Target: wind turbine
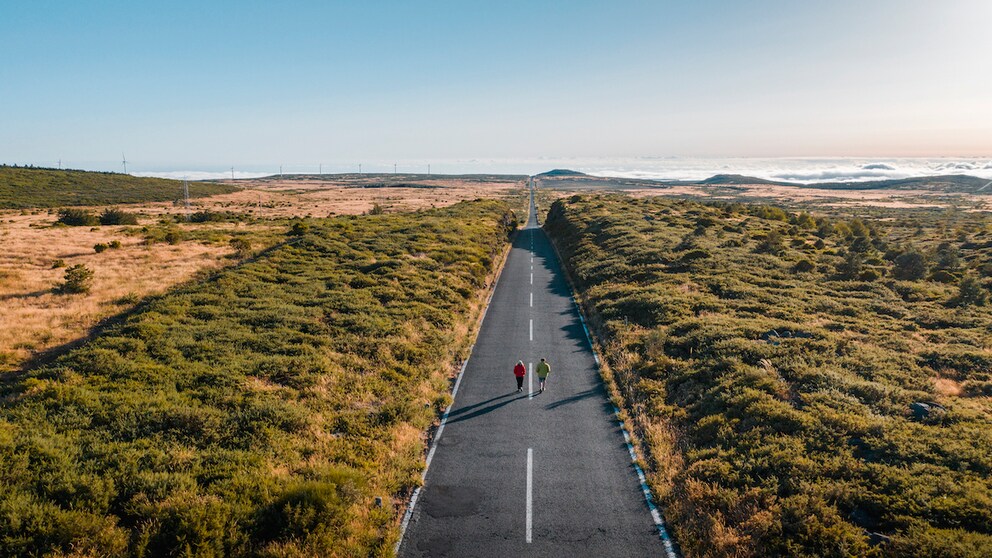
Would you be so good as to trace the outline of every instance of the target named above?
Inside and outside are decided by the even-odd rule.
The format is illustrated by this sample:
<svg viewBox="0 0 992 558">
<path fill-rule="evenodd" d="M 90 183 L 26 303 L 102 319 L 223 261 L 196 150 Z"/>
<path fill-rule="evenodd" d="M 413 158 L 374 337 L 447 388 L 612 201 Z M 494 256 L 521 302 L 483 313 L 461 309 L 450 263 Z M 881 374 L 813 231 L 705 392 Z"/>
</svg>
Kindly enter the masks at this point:
<svg viewBox="0 0 992 558">
<path fill-rule="evenodd" d="M 123 152 L 122 153 L 122 160 L 123 170 L 124 174 L 127 174 L 127 162 Z"/>
</svg>

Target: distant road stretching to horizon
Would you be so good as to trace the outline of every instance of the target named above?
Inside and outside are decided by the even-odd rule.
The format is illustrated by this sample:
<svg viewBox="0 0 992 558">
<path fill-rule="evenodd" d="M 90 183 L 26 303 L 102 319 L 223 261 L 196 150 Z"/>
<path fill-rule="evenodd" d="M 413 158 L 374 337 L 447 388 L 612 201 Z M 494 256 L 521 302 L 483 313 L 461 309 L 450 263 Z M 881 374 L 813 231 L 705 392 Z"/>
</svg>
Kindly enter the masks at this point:
<svg viewBox="0 0 992 558">
<path fill-rule="evenodd" d="M 457 392 L 400 547 L 401 557 L 609 556 L 614 557 L 665 556 L 665 548 L 644 497 L 625 442 L 553 248 L 539 224 L 532 201 L 528 225 L 516 237 Z M 537 364 L 543 356 L 553 366 L 545 392 L 538 395 Z M 528 368 L 522 393 L 517 393 L 512 368 L 521 359 Z"/>
</svg>

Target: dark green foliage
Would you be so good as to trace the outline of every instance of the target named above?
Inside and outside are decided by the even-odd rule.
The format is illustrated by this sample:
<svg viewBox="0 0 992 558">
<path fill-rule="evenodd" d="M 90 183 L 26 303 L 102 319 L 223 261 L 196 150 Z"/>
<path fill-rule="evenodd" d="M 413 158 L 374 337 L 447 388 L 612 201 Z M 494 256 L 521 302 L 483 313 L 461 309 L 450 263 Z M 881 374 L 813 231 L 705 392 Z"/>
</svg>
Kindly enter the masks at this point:
<svg viewBox="0 0 992 558">
<path fill-rule="evenodd" d="M 763 253 L 774 254 L 776 255 L 780 253 L 784 250 L 784 236 L 777 230 L 773 229 L 764 235 L 764 238 L 757 244 L 756 251 Z"/>
<path fill-rule="evenodd" d="M 236 252 L 239 257 L 246 257 L 250 255 L 252 251 L 252 246 L 250 241 L 244 238 L 234 238 L 230 240 L 230 245 Z"/>
<path fill-rule="evenodd" d="M 55 287 L 54 292 L 61 294 L 81 294 L 88 293 L 91 287 L 94 272 L 84 265 L 78 264 L 67 268 L 64 277 L 64 281 Z"/>
<path fill-rule="evenodd" d="M 469 332 L 508 236 L 511 219 L 504 203 L 480 201 L 430 211 L 311 221 L 310 231 L 198 283 L 147 300 L 91 341 L 43 367 L 4 380 L 0 398 L 0 556 L 389 556 L 397 535 L 397 508 L 393 506 L 422 481 L 424 437 L 449 389 L 450 372 L 469 344 Z M 387 496 L 384 508 L 373 508 L 375 496 Z"/>
<path fill-rule="evenodd" d="M 134 225 L 138 224 L 137 216 L 136 214 L 124 211 L 118 208 L 107 208 L 100 216 L 99 220 L 101 225 Z"/>
<path fill-rule="evenodd" d="M 204 210 L 190 214 L 188 221 L 195 223 L 218 222 L 233 222 L 245 220 L 245 215 L 231 212 L 224 212 Z"/>
<path fill-rule="evenodd" d="M 100 224 L 98 217 L 89 211 L 78 209 L 61 209 L 58 215 L 58 222 L 70 226 L 94 226 Z"/>
<path fill-rule="evenodd" d="M 104 243 L 99 243 L 95 245 L 94 246 L 94 251 L 97 253 L 101 253 L 107 250 L 108 249 L 108 245 Z"/>
<path fill-rule="evenodd" d="M 793 266 L 793 270 L 799 273 L 806 273 L 814 271 L 816 268 L 815 264 L 809 260 L 801 259 Z"/>
<path fill-rule="evenodd" d="M 113 240 L 108 245 L 110 249 L 118 249 L 122 248 L 122 243 L 118 240 Z"/>
<path fill-rule="evenodd" d="M 384 209 L 378 202 L 372 204 L 374 205 L 368 210 L 367 215 L 380 215 L 386 212 Z"/>
<path fill-rule="evenodd" d="M 62 268 L 66 267 L 66 263 L 65 260 L 60 258 L 53 261 L 51 267 L 53 269 Z"/>
<path fill-rule="evenodd" d="M 145 178 L 115 173 L 96 172 L 34 168 L 0 165 L 0 208 L 15 209 L 37 207 L 55 207 L 85 205 L 96 206 L 148 202 L 165 202 L 179 200 L 183 195 L 182 182 L 157 178 Z M 222 184 L 195 182 L 189 184 L 190 197 L 203 197 L 238 191 L 236 187 Z"/>
<path fill-rule="evenodd" d="M 898 279 L 905 280 L 919 280 L 926 276 L 928 269 L 926 258 L 920 253 L 914 249 L 910 249 L 896 257 L 894 261 L 893 276 Z"/>
<path fill-rule="evenodd" d="M 940 270 L 953 271 L 957 270 L 960 266 L 960 259 L 957 247 L 953 246 L 950 242 L 946 241 L 938 245 L 935 252 L 936 268 Z"/>
<path fill-rule="evenodd" d="M 978 279 L 972 276 L 967 276 L 959 283 L 959 291 L 955 301 L 958 305 L 967 306 L 984 306 L 988 300 L 989 295 L 987 290 Z"/>
<path fill-rule="evenodd" d="M 652 486 L 686 556 L 992 556 L 992 404 L 984 398 L 992 394 L 992 308 L 977 305 L 987 298 L 987 289 L 972 271 L 992 257 L 992 221 L 982 213 L 960 217 L 971 236 L 958 249 L 960 285 L 925 280 L 917 259 L 899 259 L 903 253 L 930 253 L 950 235 L 947 216 L 893 211 L 882 221 L 850 219 L 841 212 L 816 216 L 816 231 L 802 215 L 767 208 L 608 196 L 574 196 L 553 205 L 545 225 L 561 251 L 636 430 L 645 442 Z M 683 266 L 680 257 L 689 237 L 692 249 L 708 252 L 705 265 Z M 694 235 L 702 218 L 712 219 L 723 235 Z M 760 245 L 776 230 L 785 237 L 780 250 L 766 250 Z M 919 248 L 898 250 L 911 239 Z"/>
<path fill-rule="evenodd" d="M 295 221 L 292 225 L 288 233 L 291 236 L 300 236 L 306 234 L 309 230 L 309 226 L 307 223 L 300 221 Z"/>
<path fill-rule="evenodd" d="M 168 229 L 163 236 L 163 240 L 168 243 L 173 245 L 178 244 L 184 240 L 184 234 L 182 230 L 178 229 Z"/>
</svg>

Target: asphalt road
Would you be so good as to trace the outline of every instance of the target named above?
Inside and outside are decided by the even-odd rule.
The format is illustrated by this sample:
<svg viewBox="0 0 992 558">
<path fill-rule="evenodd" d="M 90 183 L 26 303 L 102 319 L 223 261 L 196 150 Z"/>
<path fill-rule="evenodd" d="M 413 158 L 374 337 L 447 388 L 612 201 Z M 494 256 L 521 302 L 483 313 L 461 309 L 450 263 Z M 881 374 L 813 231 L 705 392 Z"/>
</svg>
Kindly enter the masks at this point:
<svg viewBox="0 0 992 558">
<path fill-rule="evenodd" d="M 400 557 L 610 556 L 664 556 L 664 549 L 641 489 L 619 426 L 609 402 L 559 263 L 543 230 L 538 228 L 532 203 L 530 221 L 515 240 L 457 392 L 400 547 Z M 536 366 L 542 356 L 553 366 L 545 393 L 537 394 Z M 529 366 L 522 393 L 517 393 L 512 368 L 519 359 Z"/>
</svg>

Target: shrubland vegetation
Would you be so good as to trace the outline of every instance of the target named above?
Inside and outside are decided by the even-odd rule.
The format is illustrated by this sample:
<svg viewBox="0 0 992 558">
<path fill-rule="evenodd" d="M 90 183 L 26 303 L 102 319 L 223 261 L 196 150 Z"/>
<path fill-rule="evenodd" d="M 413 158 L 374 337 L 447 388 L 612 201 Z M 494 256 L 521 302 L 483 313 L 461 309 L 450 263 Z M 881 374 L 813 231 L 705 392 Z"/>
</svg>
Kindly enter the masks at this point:
<svg viewBox="0 0 992 558">
<path fill-rule="evenodd" d="M 11 209 L 91 205 L 109 205 L 148 202 L 167 202 L 182 199 L 183 194 L 182 182 L 158 178 L 147 178 L 115 173 L 49 169 L 0 165 L 0 209 Z M 214 183 L 192 182 L 189 186 L 190 196 L 196 198 L 238 191 L 238 187 Z"/>
<path fill-rule="evenodd" d="M 840 213 L 815 215 L 772 207 L 630 198 L 615 196 L 576 196 L 554 203 L 545 226 L 558 246 L 603 348 L 611 375 L 643 441 L 653 488 L 666 510 L 665 515 L 687 556 L 992 556 L 992 309 L 987 302 L 992 259 L 992 221 L 984 213 L 876 210 L 869 221 Z"/>
<path fill-rule="evenodd" d="M 504 203 L 480 200 L 425 212 L 299 221 L 282 244 L 204 281 L 147 300 L 87 344 L 38 369 L 4 379 L 0 419 L 0 555 L 149 556 L 388 556 L 397 533 L 397 503 L 421 480 L 425 431 L 449 400 L 448 381 L 454 361 L 464 353 L 489 280 L 515 222 Z M 381 509 L 373 504 L 377 495 L 387 500 Z"/>
</svg>

